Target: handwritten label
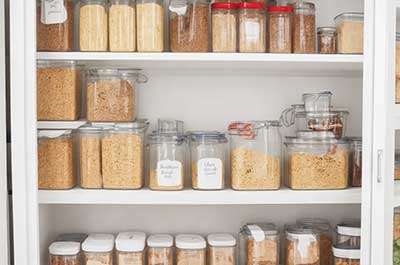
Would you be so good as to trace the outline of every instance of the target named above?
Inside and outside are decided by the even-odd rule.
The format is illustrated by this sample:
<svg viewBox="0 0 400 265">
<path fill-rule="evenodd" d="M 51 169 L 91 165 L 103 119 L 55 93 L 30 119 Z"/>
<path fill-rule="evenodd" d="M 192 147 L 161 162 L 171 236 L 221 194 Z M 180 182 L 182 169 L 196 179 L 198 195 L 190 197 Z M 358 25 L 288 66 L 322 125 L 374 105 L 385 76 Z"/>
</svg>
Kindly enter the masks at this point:
<svg viewBox="0 0 400 265">
<path fill-rule="evenodd" d="M 222 160 L 215 158 L 205 158 L 198 160 L 197 165 L 198 187 L 202 189 L 217 189 L 222 188 L 223 180 Z"/>
<path fill-rule="evenodd" d="M 55 24 L 64 23 L 67 19 L 67 11 L 64 5 L 64 0 L 42 0 L 41 5 L 41 22 L 44 24 Z"/>
<path fill-rule="evenodd" d="M 162 160 L 157 162 L 157 172 L 158 182 L 160 186 L 177 186 L 182 184 L 182 163 L 178 161 L 170 160 Z"/>
</svg>

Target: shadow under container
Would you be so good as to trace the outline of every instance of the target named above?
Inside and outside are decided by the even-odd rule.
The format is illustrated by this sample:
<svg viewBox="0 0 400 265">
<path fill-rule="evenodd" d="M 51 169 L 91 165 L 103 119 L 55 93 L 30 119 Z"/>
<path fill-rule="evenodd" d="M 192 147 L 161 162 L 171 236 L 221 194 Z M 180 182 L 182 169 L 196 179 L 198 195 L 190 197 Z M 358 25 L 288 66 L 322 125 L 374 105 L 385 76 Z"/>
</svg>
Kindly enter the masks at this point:
<svg viewBox="0 0 400 265">
<path fill-rule="evenodd" d="M 361 256 L 360 253 L 360 249 L 342 249 L 333 247 L 334 263 L 334 265 L 341 265 L 345 264 L 354 265 L 361 265 L 360 260 Z"/>
<path fill-rule="evenodd" d="M 83 258 L 83 265 L 91 265 L 95 264 L 108 265 L 113 265 L 114 241 L 114 236 L 111 234 L 90 234 L 82 244 Z"/>
<path fill-rule="evenodd" d="M 312 54 L 316 52 L 316 26 L 315 5 L 310 2 L 298 1 L 292 6 L 294 7 L 293 30 L 293 53 L 302 54 Z"/>
<path fill-rule="evenodd" d="M 237 246 L 235 237 L 230 234 L 211 234 L 207 236 L 208 248 L 207 255 L 208 253 L 208 265 L 237 265 Z"/>
<path fill-rule="evenodd" d="M 289 5 L 287 6 L 268 6 L 268 27 L 269 53 L 292 53 L 292 27 L 293 7 Z"/>
<path fill-rule="evenodd" d="M 281 138 L 279 130 L 281 126 L 278 121 L 247 121 L 243 122 L 232 122 L 229 126 L 231 161 L 231 178 L 232 188 L 236 190 L 275 190 L 280 188 L 281 180 Z"/>
<path fill-rule="evenodd" d="M 133 264 L 138 265 L 144 265 L 145 256 L 146 234 L 142 232 L 122 232 L 117 235 L 115 242 L 115 257 L 116 265 L 129 265 Z"/>
<path fill-rule="evenodd" d="M 173 247 L 174 239 L 171 235 L 165 234 L 156 234 L 150 236 L 147 240 L 147 247 L 148 245 L 147 254 L 147 265 L 157 265 L 161 264 L 166 265 L 173 265 L 174 259 L 174 249 Z"/>
<path fill-rule="evenodd" d="M 360 222 L 358 221 L 347 221 L 337 225 L 336 230 L 336 242 L 335 246 L 339 248 L 358 249 L 360 249 L 361 245 L 361 229 Z"/>
<path fill-rule="evenodd" d="M 164 49 L 164 32 L 165 28 L 164 23 L 164 4 L 162 0 L 137 0 L 136 4 L 137 30 L 137 48 L 138 52 L 162 52 Z"/>
<path fill-rule="evenodd" d="M 363 54 L 364 30 L 364 13 L 345 12 L 336 16 L 334 20 L 336 25 L 337 33 L 337 52 L 341 54 Z"/>
<path fill-rule="evenodd" d="M 190 141 L 191 172 L 192 178 L 192 188 L 198 190 L 220 190 L 224 189 L 225 183 L 225 167 L 227 155 L 228 141 L 225 134 L 217 131 L 197 131 L 189 133 Z"/>
<path fill-rule="evenodd" d="M 81 244 L 78 242 L 69 242 L 63 241 L 65 242 L 53 242 L 49 247 L 49 265 L 80 265 L 80 250 Z"/>
<path fill-rule="evenodd" d="M 202 236 L 194 234 L 181 234 L 176 236 L 175 240 L 176 248 L 176 265 L 206 265 L 206 242 Z"/>
<path fill-rule="evenodd" d="M 136 49 L 136 11 L 135 0 L 110 0 L 109 15 L 109 46 L 111 52 L 134 52 Z"/>
<path fill-rule="evenodd" d="M 285 227 L 285 265 L 301 265 L 305 264 L 310 265 L 320 265 L 320 239 L 318 233 L 312 229 L 306 228 L 296 225 L 289 225 Z"/>
<path fill-rule="evenodd" d="M 232 53 L 237 52 L 238 30 L 237 28 L 238 18 L 238 10 L 239 4 L 231 2 L 216 2 L 211 4 L 212 16 L 212 52 L 230 52 Z"/>
<path fill-rule="evenodd" d="M 266 23 L 265 4 L 258 2 L 242 2 L 239 6 L 238 25 L 239 31 L 238 46 L 239 52 L 244 53 L 266 53 Z"/>
</svg>

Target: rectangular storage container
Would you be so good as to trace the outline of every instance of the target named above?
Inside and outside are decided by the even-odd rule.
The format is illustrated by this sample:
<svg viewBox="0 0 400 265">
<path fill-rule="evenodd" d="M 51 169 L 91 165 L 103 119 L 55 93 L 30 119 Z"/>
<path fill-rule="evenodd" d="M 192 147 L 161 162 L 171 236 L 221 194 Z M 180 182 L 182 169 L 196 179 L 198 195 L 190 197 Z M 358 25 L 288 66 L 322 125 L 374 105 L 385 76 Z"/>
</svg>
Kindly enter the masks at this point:
<svg viewBox="0 0 400 265">
<path fill-rule="evenodd" d="M 239 52 L 244 53 L 266 53 L 266 43 L 267 39 L 266 34 L 266 18 L 265 5 L 260 2 L 242 2 L 239 6 L 238 23 L 239 33 L 238 44 L 238 48 Z"/>
<path fill-rule="evenodd" d="M 202 236 L 193 234 L 181 234 L 176 236 L 175 242 L 176 246 L 176 265 L 206 265 L 206 242 Z"/>
<path fill-rule="evenodd" d="M 144 265 L 145 259 L 146 233 L 141 232 L 122 232 L 117 235 L 115 242 L 115 257 L 116 265 Z"/>
<path fill-rule="evenodd" d="M 53 242 L 49 247 L 49 265 L 80 265 L 80 252 L 81 244 L 78 242 L 69 242 L 63 241 L 65 242 Z"/>
<path fill-rule="evenodd" d="M 320 239 L 318 233 L 312 229 L 296 225 L 288 225 L 285 229 L 285 247 L 286 265 L 304 265 L 302 264 L 319 265 L 320 263 Z"/>
<path fill-rule="evenodd" d="M 137 0 L 136 8 L 137 24 L 137 50 L 140 52 L 162 52 L 164 49 L 164 17 L 165 15 L 164 4 L 162 0 Z"/>
<path fill-rule="evenodd" d="M 364 30 L 364 13 L 345 12 L 335 17 L 335 21 L 337 32 L 338 48 L 337 46 L 338 53 L 347 54 L 363 54 Z"/>
<path fill-rule="evenodd" d="M 83 258 L 83 265 L 92 265 L 96 264 L 107 265 L 113 265 L 114 241 L 114 236 L 111 234 L 90 234 L 87 238 L 82 244 Z"/>
<path fill-rule="evenodd" d="M 238 28 L 237 30 L 238 16 L 238 10 L 239 4 L 235 3 L 227 2 L 221 3 L 216 2 L 211 4 L 212 16 L 212 52 L 237 52 Z"/>
<path fill-rule="evenodd" d="M 159 264 L 168 265 L 173 265 L 174 259 L 174 240 L 173 236 L 166 234 L 155 234 L 148 237 L 147 242 L 148 249 L 147 250 L 147 265 L 161 265 Z"/>
<path fill-rule="evenodd" d="M 235 236 L 234 238 L 231 234 L 211 234 L 207 236 L 208 248 L 208 265 L 237 265 L 237 255 L 236 251 L 237 249 Z"/>
<path fill-rule="evenodd" d="M 115 52 L 134 52 L 136 49 L 136 11 L 135 0 L 110 0 L 109 15 L 109 41 L 110 51 Z"/>
</svg>

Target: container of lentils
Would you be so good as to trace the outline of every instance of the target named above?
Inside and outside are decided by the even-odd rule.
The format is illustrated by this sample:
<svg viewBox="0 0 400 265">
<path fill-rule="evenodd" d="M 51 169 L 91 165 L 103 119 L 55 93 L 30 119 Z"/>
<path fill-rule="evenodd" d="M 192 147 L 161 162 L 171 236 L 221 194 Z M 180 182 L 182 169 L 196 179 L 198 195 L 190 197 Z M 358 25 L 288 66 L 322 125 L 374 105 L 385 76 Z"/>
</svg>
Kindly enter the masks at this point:
<svg viewBox="0 0 400 265">
<path fill-rule="evenodd" d="M 315 9 L 315 5 L 309 2 L 297 1 L 294 5 L 294 11 L 293 34 L 293 53 L 316 53 L 316 26 Z"/>
<path fill-rule="evenodd" d="M 236 243 L 236 239 L 230 234 L 211 234 L 207 236 L 208 248 L 208 265 L 236 265 L 236 250 L 237 248 Z"/>
<path fill-rule="evenodd" d="M 268 9 L 269 16 L 268 17 L 268 29 L 269 37 L 268 35 L 269 43 L 269 53 L 291 53 L 292 49 L 292 26 L 293 6 L 269 6 Z"/>
<path fill-rule="evenodd" d="M 317 31 L 318 53 L 323 54 L 333 54 L 337 53 L 337 37 L 336 28 L 334 27 L 318 27 Z"/>
<path fill-rule="evenodd" d="M 110 0 L 109 15 L 109 37 L 110 51 L 117 52 L 132 52 L 136 50 L 136 9 L 134 0 Z"/>
<path fill-rule="evenodd" d="M 238 32 L 237 28 L 238 14 L 239 3 L 221 2 L 216 2 L 211 5 L 212 15 L 212 52 L 237 52 L 237 46 Z"/>
<path fill-rule="evenodd" d="M 242 2 L 239 7 L 239 47 L 239 52 L 246 53 L 264 53 L 266 50 L 266 20 L 265 7 L 263 3 L 255 2 Z"/>
</svg>

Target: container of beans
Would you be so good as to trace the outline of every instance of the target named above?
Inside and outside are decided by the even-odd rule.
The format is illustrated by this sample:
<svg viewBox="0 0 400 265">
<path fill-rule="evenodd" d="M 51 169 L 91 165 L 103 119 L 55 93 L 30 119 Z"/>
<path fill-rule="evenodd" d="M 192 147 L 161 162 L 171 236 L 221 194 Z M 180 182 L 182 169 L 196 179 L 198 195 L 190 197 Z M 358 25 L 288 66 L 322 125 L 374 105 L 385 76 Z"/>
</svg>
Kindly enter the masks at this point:
<svg viewBox="0 0 400 265">
<path fill-rule="evenodd" d="M 286 264 L 300 265 L 305 264 L 316 265 L 320 264 L 320 239 L 319 235 L 315 230 L 297 225 L 290 225 L 285 228 L 285 236 Z"/>
<path fill-rule="evenodd" d="M 74 37 L 73 35 L 74 13 L 74 4 L 73 0 L 62 0 L 58 1 L 59 5 L 54 5 L 52 2 L 43 0 L 37 0 L 37 51 L 54 51 L 65 52 L 73 50 Z"/>
<path fill-rule="evenodd" d="M 81 244 L 78 242 L 69 242 L 63 241 L 65 242 L 53 242 L 49 247 L 49 265 L 80 265 L 80 250 Z"/>
<path fill-rule="evenodd" d="M 315 9 L 315 5 L 309 2 L 297 1 L 294 5 L 294 10 L 293 33 L 293 53 L 316 53 L 316 26 Z"/>
<path fill-rule="evenodd" d="M 333 250 L 334 260 L 334 265 L 360 265 L 360 249 L 351 249 L 335 248 L 334 246 Z"/>
<path fill-rule="evenodd" d="M 292 53 L 292 26 L 293 6 L 269 6 L 268 11 L 269 17 L 268 15 L 269 50 L 270 53 Z"/>
<path fill-rule="evenodd" d="M 236 239 L 232 235 L 228 234 L 211 234 L 207 236 L 208 248 L 208 265 L 237 265 L 236 256 L 236 250 L 237 248 L 236 243 Z"/>
<path fill-rule="evenodd" d="M 337 37 L 336 28 L 332 27 L 318 27 L 317 31 L 318 53 L 323 54 L 333 54 L 337 53 Z"/>
<path fill-rule="evenodd" d="M 111 234 L 90 234 L 82 244 L 83 258 L 83 265 L 91 265 L 95 264 L 108 265 L 113 265 L 114 240 L 114 236 Z"/>
<path fill-rule="evenodd" d="M 202 236 L 193 234 L 181 234 L 176 236 L 175 243 L 176 241 L 176 265 L 206 265 L 206 242 Z"/>
<path fill-rule="evenodd" d="M 142 232 L 122 232 L 117 235 L 115 242 L 115 258 L 116 264 L 121 265 L 128 265 L 132 264 L 139 265 L 144 265 L 144 260 L 145 256 L 144 252 L 146 244 L 146 234 Z"/>
<path fill-rule="evenodd" d="M 110 51 L 117 52 L 132 52 L 136 50 L 136 9 L 134 0 L 110 0 L 109 15 L 109 45 Z"/>
<path fill-rule="evenodd" d="M 337 32 L 337 47 L 338 53 L 347 54 L 363 54 L 364 30 L 364 13 L 345 12 L 335 17 L 335 21 Z"/>
<path fill-rule="evenodd" d="M 361 230 L 360 223 L 359 221 L 351 220 L 352 221 L 347 221 L 337 225 L 336 230 L 336 247 L 343 248 L 356 249 L 360 249 L 361 237 Z"/>
<path fill-rule="evenodd" d="M 238 17 L 237 10 L 239 6 L 239 3 L 223 2 L 216 2 L 211 5 L 212 15 L 212 52 L 237 52 L 237 44 L 238 32 L 237 27 Z"/>
<path fill-rule="evenodd" d="M 147 254 L 147 265 L 157 265 L 161 264 L 166 265 L 173 265 L 174 257 L 174 251 L 173 247 L 174 239 L 171 235 L 165 234 L 156 234 L 150 236 L 147 240 L 147 247 L 148 245 Z"/>
<path fill-rule="evenodd" d="M 137 19 L 137 50 L 140 52 L 162 52 L 164 49 L 164 8 L 162 0 L 138 0 L 136 5 Z"/>
<path fill-rule="evenodd" d="M 266 52 L 266 20 L 265 7 L 263 3 L 257 2 L 242 2 L 239 7 L 239 22 L 238 20 L 239 27 L 239 52 L 246 53 L 262 53 Z"/>
</svg>

